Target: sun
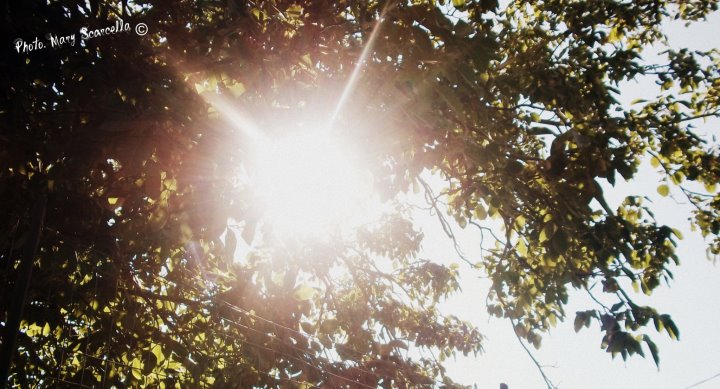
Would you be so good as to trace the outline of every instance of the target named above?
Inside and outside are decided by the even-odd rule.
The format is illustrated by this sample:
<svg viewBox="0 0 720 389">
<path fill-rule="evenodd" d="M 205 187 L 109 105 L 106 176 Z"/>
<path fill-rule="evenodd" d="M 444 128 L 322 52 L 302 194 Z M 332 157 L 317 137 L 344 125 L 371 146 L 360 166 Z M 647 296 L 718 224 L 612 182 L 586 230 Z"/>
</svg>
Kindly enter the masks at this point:
<svg viewBox="0 0 720 389">
<path fill-rule="evenodd" d="M 266 223 L 278 234 L 285 237 L 326 237 L 335 232 L 351 229 L 371 219 L 378 208 L 378 202 L 373 193 L 372 176 L 361 165 L 362 157 L 357 149 L 329 131 L 299 131 L 290 135 L 266 139 L 259 143 L 255 151 L 255 190 L 260 201 Z"/>
</svg>

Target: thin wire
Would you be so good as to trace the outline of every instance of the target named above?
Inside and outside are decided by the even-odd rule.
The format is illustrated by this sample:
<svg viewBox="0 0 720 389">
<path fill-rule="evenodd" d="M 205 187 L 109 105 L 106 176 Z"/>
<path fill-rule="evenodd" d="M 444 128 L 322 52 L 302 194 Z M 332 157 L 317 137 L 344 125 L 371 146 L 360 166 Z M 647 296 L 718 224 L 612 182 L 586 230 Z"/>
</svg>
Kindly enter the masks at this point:
<svg viewBox="0 0 720 389">
<path fill-rule="evenodd" d="M 114 310 L 111 312 L 110 319 L 110 329 L 108 332 L 108 339 L 105 345 L 106 347 L 110 346 L 110 350 L 112 349 L 112 345 L 114 342 L 114 338 L 112 335 L 116 323 Z M 103 389 L 107 388 L 107 383 L 109 367 L 108 364 L 109 358 L 107 358 L 104 364 L 105 368 L 104 371 L 101 385 Z M 115 290 L 113 295 L 113 299 L 118 298 L 119 279 L 115 278 Z"/>
<path fill-rule="evenodd" d="M 216 298 L 217 301 L 224 304 L 235 311 L 258 319 L 274 326 L 299 335 L 303 337 L 307 340 L 314 339 L 321 342 L 320 338 L 311 334 L 303 333 L 258 315 L 252 312 L 232 304 L 220 298 Z M 374 376 L 379 379 L 382 378 L 376 373 L 363 368 L 359 366 L 354 366 L 354 368 L 361 372 Z M 270 336 L 270 334 L 245 326 L 239 323 L 234 322 L 234 323 L 254 331 Z M 426 377 L 440 384 L 444 384 L 443 381 L 430 377 Z M 305 351 L 283 342 L 283 343 L 304 353 Z M 168 282 L 172 282 L 161 276 L 155 274 L 155 277 L 163 279 Z M 364 355 L 360 352 L 351 348 L 352 352 L 359 355 Z M 232 322 L 234 321 L 227 318 L 222 318 Z"/>
<path fill-rule="evenodd" d="M 98 287 L 98 274 L 97 269 L 94 273 L 94 290 L 93 301 L 91 301 L 91 304 L 95 304 L 97 295 Z M 87 358 L 83 358 L 83 364 L 81 377 L 80 384 L 82 385 L 84 382 L 86 367 Z M 87 320 L 86 331 L 87 329 L 87 338 L 90 338 L 92 326 L 91 320 Z M 89 339 L 85 339 L 85 352 L 87 353 L 91 342 Z"/>
<path fill-rule="evenodd" d="M 257 348 L 261 348 L 294 360 L 298 361 L 318 370 L 320 373 L 324 373 L 337 378 L 356 384 L 370 388 L 375 388 L 365 384 L 351 380 L 351 379 L 334 374 L 298 357 L 284 353 L 276 349 L 254 343 L 242 338 L 233 338 L 240 342 Z M 309 382 L 299 382 L 289 378 L 279 378 L 282 379 L 287 379 L 297 383 L 310 385 L 314 387 L 319 387 Z M 273 378 L 278 379 L 277 377 L 269 373 L 256 368 L 255 366 L 250 366 L 260 372 L 264 373 Z M 222 318 L 220 319 L 244 327 L 246 327 L 228 318 Z M 191 326 L 195 327 L 199 331 L 203 331 L 194 322 L 190 322 Z M 227 343 L 228 335 L 224 334 Z M 252 330 L 262 333 L 258 330 Z"/>
<path fill-rule="evenodd" d="M 339 379 L 368 388 L 374 389 L 375 387 L 332 373 L 326 369 L 325 370 L 306 361 L 300 358 L 266 346 L 259 345 L 237 337 L 237 340 L 243 343 L 270 351 L 295 360 L 305 364 L 310 367 L 317 369 L 320 372 Z M 256 329 L 253 329 L 226 317 L 221 317 L 221 319 L 242 327 L 246 328 L 265 335 L 272 338 L 272 335 Z M 273 324 L 297 333 L 304 336 L 303 334 L 278 324 L 270 320 L 256 316 L 256 317 Z M 368 371 L 363 371 L 379 379 L 384 379 L 376 373 Z M 190 325 L 194 326 L 196 329 L 201 330 L 196 324 L 191 322 Z M 294 346 L 283 342 L 286 345 L 294 348 Z M 305 350 L 296 349 L 306 354 Z M 356 367 L 357 369 L 362 371 L 361 368 Z M 226 304 L 230 305 L 232 304 L 226 303 Z M 252 315 L 249 312 L 248 315 Z"/>
<path fill-rule="evenodd" d="M 312 339 L 322 341 L 319 337 L 301 332 L 261 316 L 216 297 L 210 296 L 205 297 L 216 299 L 213 301 L 222 303 L 234 311 L 260 320 L 270 324 L 277 328 L 283 329 L 290 332 L 301 336 L 308 340 Z M 331 376 L 362 385 L 366 387 L 370 387 L 359 382 L 353 381 L 341 376 L 329 372 L 296 357 L 271 348 L 260 346 L 242 339 L 237 339 L 247 344 L 273 351 L 284 356 L 298 360 Z M 276 334 L 270 334 L 244 325 L 226 317 L 221 317 L 221 319 L 263 335 L 281 340 Z M 361 372 L 379 379 L 384 379 L 379 374 L 368 370 L 360 366 L 353 366 L 353 368 Z M 170 280 L 165 277 L 155 274 L 149 274 L 159 281 L 167 284 L 178 285 L 175 281 Z M 306 353 L 306 351 L 288 343 L 282 342 L 282 344 L 302 353 Z M 178 269 L 178 271 L 189 277 L 195 277 L 196 275 L 191 273 L 185 269 Z M 211 308 L 210 302 L 198 302 L 197 303 L 206 309 Z M 203 295 L 203 290 L 198 290 L 197 286 L 193 285 L 193 291 Z M 445 384 L 440 380 L 425 376 L 438 384 Z M 354 354 L 363 355 L 359 351 L 350 349 Z M 191 323 L 197 330 L 201 329 Z"/>
<path fill-rule="evenodd" d="M 298 361 L 318 370 L 320 372 L 339 379 L 368 388 L 375 388 L 373 387 L 330 372 L 312 364 L 298 357 L 284 353 L 279 350 L 256 344 L 243 339 L 237 338 L 238 341 L 249 345 L 267 350 Z M 63 355 L 67 352 L 70 356 L 76 354 L 83 356 L 84 361 L 88 358 L 92 358 L 101 361 L 107 361 L 114 364 L 127 367 L 136 370 L 142 371 L 142 369 L 112 360 L 100 358 L 81 351 L 71 351 L 62 345 Z M 230 319 L 222 317 L 221 319 L 271 337 L 271 334 L 263 333 L 262 331 L 245 326 Z M 296 383 L 306 384 L 316 387 L 313 383 L 296 381 L 289 378 L 280 378 L 290 380 Z M 278 379 L 269 373 L 252 366 L 256 370 L 273 378 Z M 169 283 L 174 283 L 161 276 L 150 274 L 153 276 Z M 157 372 L 151 372 L 153 374 L 167 378 L 170 376 Z M 366 372 L 379 379 L 382 378 L 375 373 L 370 372 Z M 294 348 L 305 353 L 298 348 L 283 342 L 283 344 Z M 84 377 L 84 367 L 83 374 L 79 385 L 85 387 L 82 382 Z M 137 315 L 134 315 L 133 322 L 133 327 L 135 327 Z M 200 330 L 193 322 L 189 324 Z M 270 320 L 261 318 L 266 321 L 278 325 Z M 248 316 L 251 313 L 247 312 Z"/>
<path fill-rule="evenodd" d="M 319 337 L 301 332 L 268 319 L 216 297 L 210 296 L 206 296 L 226 305 L 234 311 L 253 317 L 277 327 L 299 335 L 307 339 L 312 338 L 318 341 L 322 341 Z M 329 372 L 330 371 L 324 371 L 308 362 L 291 355 L 286 354 L 274 349 L 256 345 L 242 339 L 238 339 L 239 341 L 275 352 L 284 356 L 295 359 L 331 376 L 367 387 L 372 388 L 372 387 Z M 278 340 L 277 335 L 266 333 L 256 329 L 251 328 L 225 317 L 221 317 L 221 319 L 243 327 L 270 337 L 275 336 Z M 165 277 L 155 274 L 148 274 L 152 277 L 161 282 L 177 285 L 175 281 L 170 280 Z M 366 374 L 373 376 L 378 379 L 383 379 L 376 373 L 365 369 L 359 366 L 354 366 L 355 369 Z M 211 308 L 210 302 L 193 301 L 206 309 Z M 198 275 L 190 273 L 187 269 L 177 269 L 186 276 L 195 277 Z M 96 248 L 89 248 L 90 251 L 105 256 L 109 256 Z M 304 353 L 305 351 L 284 342 L 283 344 Z M 196 285 L 192 285 L 195 293 L 203 294 L 203 290 L 198 290 Z M 444 384 L 444 382 L 434 378 L 425 376 L 437 383 Z M 356 354 L 363 355 L 359 351 L 350 350 Z M 65 235 L 58 231 L 54 231 L 55 233 Z M 135 324 L 135 316 L 132 324 Z M 194 323 L 190 323 L 198 329 Z"/>
<path fill-rule="evenodd" d="M 268 323 L 278 328 L 280 328 L 299 335 L 305 338 L 306 340 L 313 339 L 320 341 L 322 340 L 318 337 L 311 334 L 303 333 L 258 315 L 247 310 L 234 305 L 222 299 L 216 298 L 216 301 L 224 304 L 235 311 Z M 274 337 L 281 340 L 276 334 L 271 334 L 249 327 L 225 317 L 221 318 L 240 326 L 265 335 L 269 337 Z M 385 378 L 360 366 L 354 366 L 355 369 L 361 372 L 375 377 L 379 379 Z M 283 342 L 283 344 L 303 353 L 307 351 L 298 348 L 295 346 Z M 439 384 L 445 384 L 445 382 L 432 377 L 424 376 Z M 362 353 L 354 349 L 350 349 L 351 352 L 359 355 L 363 355 Z M 172 282 L 161 276 L 155 275 L 156 277 L 165 279 L 166 282 Z M 344 376 L 339 378 L 347 380 Z M 331 375 L 333 373 L 325 372 Z M 284 355 L 283 353 L 276 351 Z"/>
<path fill-rule="evenodd" d="M 59 378 L 51 377 L 47 377 L 45 378 L 66 384 L 68 384 L 77 387 L 93 389 L 92 388 L 91 386 L 82 385 L 84 384 L 69 381 Z"/>
<path fill-rule="evenodd" d="M 106 362 L 125 367 L 142 373 L 142 368 L 137 367 L 113 360 L 99 357 L 94 355 L 84 353 L 80 351 L 73 351 L 66 349 L 65 350 L 70 355 L 78 354 L 86 358 L 88 358 Z M 60 378 L 48 377 L 50 379 L 80 387 L 91 388 L 90 386 L 87 386 L 80 383 L 68 381 Z M 314 388 L 320 388 L 320 387 L 308 382 L 298 381 L 288 377 L 289 378 L 279 378 L 282 380 L 287 380 L 294 383 L 308 385 Z M 174 376 L 155 371 L 148 373 L 151 375 L 155 375 L 164 379 L 171 378 L 178 378 Z M 258 372 L 266 375 L 272 378 L 279 379 L 269 372 L 259 369 L 254 366 L 248 365 L 250 367 L 254 369 Z"/>
<path fill-rule="evenodd" d="M 720 372 L 718 372 L 718 373 L 712 376 L 697 382 L 691 385 L 684 388 L 685 389 L 689 389 L 697 387 L 716 378 L 720 377 Z"/>
</svg>

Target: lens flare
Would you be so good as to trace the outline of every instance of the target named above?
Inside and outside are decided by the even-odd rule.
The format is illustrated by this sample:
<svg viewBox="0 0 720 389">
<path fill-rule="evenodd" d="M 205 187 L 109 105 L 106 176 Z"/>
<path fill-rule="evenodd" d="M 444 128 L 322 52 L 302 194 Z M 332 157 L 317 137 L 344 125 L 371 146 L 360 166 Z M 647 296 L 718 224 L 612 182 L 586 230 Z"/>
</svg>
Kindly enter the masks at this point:
<svg viewBox="0 0 720 389">
<path fill-rule="evenodd" d="M 353 148 L 326 132 L 310 132 L 262 142 L 257 149 L 256 164 L 256 191 L 262 203 L 266 221 L 279 234 L 304 238 L 326 236 L 334 232 L 358 226 L 371 218 L 374 199 L 372 187 L 372 177 L 360 167 L 358 156 Z"/>
</svg>

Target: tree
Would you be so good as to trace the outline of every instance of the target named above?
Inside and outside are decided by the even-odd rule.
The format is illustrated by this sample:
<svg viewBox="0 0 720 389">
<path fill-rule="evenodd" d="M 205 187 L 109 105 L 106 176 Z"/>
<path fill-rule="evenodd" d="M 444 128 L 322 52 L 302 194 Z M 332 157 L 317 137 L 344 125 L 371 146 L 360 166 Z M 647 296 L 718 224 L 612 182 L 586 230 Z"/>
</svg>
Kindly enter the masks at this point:
<svg viewBox="0 0 720 389">
<path fill-rule="evenodd" d="M 512 321 L 518 335 L 536 346 L 556 320 L 565 320 L 568 291 L 602 283 L 605 302 L 574 315 L 576 330 L 597 320 L 608 352 L 625 357 L 648 350 L 658 364 L 658 351 L 645 329 L 650 325 L 676 339 L 680 333 L 670 317 L 633 301 L 630 285 L 648 295 L 670 277 L 678 231 L 656 223 L 647 201 L 632 194 L 615 210 L 606 202 L 602 190 L 619 179 L 632 180 L 642 159 L 649 158 L 667 179 L 657 190 L 666 196 L 672 187 L 694 205 L 693 225 L 713 239 L 708 251 L 720 253 L 720 199 L 714 190 L 720 170 L 716 145 L 693 130 L 698 119 L 718 116 L 720 84 L 717 52 L 664 51 L 664 64 L 642 60 L 642 49 L 665 42 L 660 23 L 671 17 L 694 22 L 717 9 L 717 3 L 647 0 L 634 2 L 553 0 L 510 3 L 501 9 L 497 1 L 252 1 L 94 2 L 3 2 L 0 149 L 2 276 L 5 291 L 19 282 L 19 251 L 30 244 L 31 206 L 47 198 L 47 208 L 10 380 L 21 387 L 53 384 L 267 387 L 419 387 L 455 384 L 445 375 L 442 360 L 456 352 L 478 353 L 483 338 L 473 325 L 440 313 L 439 301 L 458 290 L 459 272 L 486 274 L 492 281 L 487 311 Z M 310 244 L 267 241 L 245 261 L 233 261 L 238 239 L 251 240 L 256 228 L 267 237 L 249 186 L 235 182 L 241 166 L 249 167 L 250 141 L 221 107 L 243 110 L 263 129 L 309 113 L 329 96 L 350 107 L 338 114 L 337 125 L 352 123 L 347 134 L 368 155 L 367 168 L 388 200 L 417 185 L 437 211 L 442 200 L 461 227 L 476 228 L 497 243 L 483 258 L 463 258 L 469 265 L 448 267 L 417 257 L 423 238 L 400 203 L 374 227 L 360 227 L 352 234 Z M 618 102 L 620 83 L 644 76 L 657 80 L 658 97 L 626 107 Z M 83 26 L 101 36 L 23 53 L 14 40 L 77 33 Z M 117 21 L 150 26 L 148 35 L 103 30 Z M 448 186 L 436 196 L 421 177 L 429 169 L 445 179 Z M 6 324 L 14 294 L 3 293 L 1 300 Z M 351 100 L 341 94 L 349 81 L 353 86 Z M 488 227 L 500 222 L 502 233 Z"/>
</svg>

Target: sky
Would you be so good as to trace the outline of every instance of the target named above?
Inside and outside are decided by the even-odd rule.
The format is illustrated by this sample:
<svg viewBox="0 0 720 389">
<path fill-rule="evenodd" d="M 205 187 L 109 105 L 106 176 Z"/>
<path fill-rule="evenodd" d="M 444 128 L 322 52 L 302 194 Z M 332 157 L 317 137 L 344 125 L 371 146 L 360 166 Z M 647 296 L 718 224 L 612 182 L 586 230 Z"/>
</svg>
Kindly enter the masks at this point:
<svg viewBox="0 0 720 389">
<path fill-rule="evenodd" d="M 610 205 L 617 205 L 629 194 L 646 195 L 651 198 L 658 222 L 678 228 L 683 235 L 677 250 L 681 266 L 671 268 L 676 277 L 670 284 L 659 287 L 651 296 L 635 295 L 636 302 L 653 306 L 661 313 L 669 313 L 680 329 L 680 341 L 673 341 L 664 333 L 657 333 L 651 325 L 646 331 L 658 345 L 660 352 L 659 370 L 650 357 L 633 356 L 624 362 L 619 355 L 614 359 L 600 347 L 602 334 L 597 323 L 576 333 L 573 328 L 574 312 L 594 307 L 583 294 L 572 293 L 566 310 L 568 317 L 544 337 L 541 350 L 530 348 L 550 379 L 558 388 L 720 388 L 720 291 L 720 262 L 716 265 L 706 257 L 706 243 L 699 233 L 690 231 L 690 206 L 682 201 L 682 195 L 662 197 L 656 191 L 660 177 L 646 161 L 633 182 L 618 182 L 614 188 L 605 184 L 604 191 Z M 520 345 L 508 320 L 489 318 L 484 303 L 489 284 L 466 271 L 461 282 L 463 291 L 445 302 L 443 310 L 475 324 L 485 336 L 484 353 L 476 357 L 459 357 L 448 363 L 448 374 L 463 384 L 477 384 L 478 388 L 498 388 L 501 382 L 508 384 L 510 389 L 545 387 L 545 383 L 533 362 Z M 672 48 L 698 49 L 720 48 L 720 13 L 716 12 L 705 22 L 685 27 L 684 23 L 672 22 L 664 26 Z M 451 242 L 447 239 L 435 217 L 418 211 L 413 217 L 426 235 L 421 256 L 445 263 L 458 262 Z M 479 232 L 471 227 L 464 230 L 455 225 L 454 231 L 465 254 L 472 259 L 479 259 Z M 621 102 L 627 103 L 636 98 L 653 98 L 656 92 L 649 82 L 630 82 L 621 87 Z M 701 132 L 716 134 L 719 120 L 697 123 Z M 652 58 L 655 54 L 650 50 L 645 58 Z"/>
</svg>

